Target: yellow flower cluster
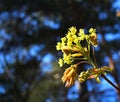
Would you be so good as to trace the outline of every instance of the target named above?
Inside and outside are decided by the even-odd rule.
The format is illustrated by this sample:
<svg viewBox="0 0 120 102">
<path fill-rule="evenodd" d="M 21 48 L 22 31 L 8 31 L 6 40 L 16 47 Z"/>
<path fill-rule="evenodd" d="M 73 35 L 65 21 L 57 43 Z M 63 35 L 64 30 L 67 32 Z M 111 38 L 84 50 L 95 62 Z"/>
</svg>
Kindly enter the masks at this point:
<svg viewBox="0 0 120 102">
<path fill-rule="evenodd" d="M 91 28 L 89 31 L 90 33 L 89 40 L 93 46 L 97 46 L 98 44 L 97 36 L 96 33 L 96 29 Z"/>
<path fill-rule="evenodd" d="M 83 58 L 89 59 L 90 51 L 90 45 L 95 46 L 99 45 L 98 44 L 96 32 L 96 30 L 92 28 L 90 28 L 88 34 L 85 34 L 84 29 L 79 29 L 78 33 L 76 27 L 73 26 L 68 29 L 68 32 L 65 37 L 61 38 L 61 42 L 58 42 L 56 46 L 57 51 L 58 50 L 61 50 L 63 54 L 63 58 L 60 58 L 58 64 L 59 62 L 60 67 L 62 67 L 65 63 L 67 64 L 71 64 L 71 66 L 70 67 L 66 69 L 62 78 L 63 83 L 66 83 L 67 88 L 68 87 L 74 83 L 77 78 L 77 74 L 76 69 L 78 64 L 76 64 L 72 65 L 73 61 L 77 59 L 77 60 L 81 60 Z"/>
<path fill-rule="evenodd" d="M 64 86 L 69 87 L 74 84 L 75 80 L 80 80 L 78 81 L 82 83 L 88 79 L 94 78 L 98 83 L 100 83 L 100 79 L 99 77 L 101 76 L 114 87 L 120 92 L 119 88 L 114 85 L 110 80 L 105 77 L 106 72 L 110 72 L 112 71 L 110 67 L 104 66 L 100 68 L 98 66 L 95 57 L 94 49 L 92 49 L 92 48 L 97 46 L 98 44 L 97 36 L 96 31 L 96 29 L 90 28 L 87 34 L 85 34 L 84 29 L 79 29 L 79 31 L 77 31 L 76 27 L 73 26 L 68 29 L 68 32 L 65 37 L 61 38 L 61 41 L 57 43 L 56 48 L 57 50 L 61 50 L 63 54 L 63 57 L 61 58 L 59 58 L 59 62 L 58 62 L 61 68 L 64 64 L 68 64 L 71 66 L 67 68 L 66 69 L 64 73 L 62 78 L 62 82 L 66 84 L 66 85 Z M 93 67 L 86 70 L 79 73 L 78 70 L 78 66 L 83 63 L 86 63 Z"/>
<path fill-rule="evenodd" d="M 79 29 L 79 31 L 77 34 L 77 29 L 75 27 L 71 27 L 70 29 L 69 27 L 68 34 L 67 32 L 66 37 L 61 38 L 61 42 L 58 42 L 56 48 L 57 50 L 61 50 L 63 53 L 63 59 L 61 58 L 59 59 L 59 63 L 60 67 L 62 67 L 64 63 L 71 64 L 74 60 L 75 57 L 78 57 L 83 56 L 89 53 L 89 51 L 88 46 L 84 46 L 80 43 L 85 40 L 87 40 L 85 41 L 89 44 L 88 45 L 92 44 L 93 46 L 97 46 L 98 44 L 96 32 L 96 30 L 92 28 L 89 29 L 89 34 L 85 34 L 84 31 L 84 29 Z"/>
</svg>

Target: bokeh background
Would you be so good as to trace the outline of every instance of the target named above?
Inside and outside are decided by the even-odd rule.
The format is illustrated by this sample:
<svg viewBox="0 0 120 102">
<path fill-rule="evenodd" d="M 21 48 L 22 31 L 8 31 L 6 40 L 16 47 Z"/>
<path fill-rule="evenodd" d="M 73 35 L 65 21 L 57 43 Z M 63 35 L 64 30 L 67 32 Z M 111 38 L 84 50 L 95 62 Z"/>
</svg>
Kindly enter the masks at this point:
<svg viewBox="0 0 120 102">
<path fill-rule="evenodd" d="M 61 53 L 57 51 L 55 47 L 57 42 L 67 33 L 68 28 L 75 25 L 77 29 L 82 28 L 88 29 L 92 27 L 97 29 L 97 31 L 99 42 L 99 46 L 95 48 L 95 52 L 97 61 L 100 67 L 105 65 L 109 66 L 113 69 L 112 73 L 107 74 L 107 77 L 118 86 L 120 86 L 120 0 L 0 0 L 0 102 L 120 102 L 120 97 L 114 88 L 101 78 L 101 84 L 96 83 L 95 80 L 89 80 L 81 84 L 77 81 L 74 83 L 76 84 L 69 88 L 65 88 L 64 84 L 61 81 L 61 77 L 66 67 L 60 68 L 57 63 L 58 59 L 61 55 Z"/>
</svg>

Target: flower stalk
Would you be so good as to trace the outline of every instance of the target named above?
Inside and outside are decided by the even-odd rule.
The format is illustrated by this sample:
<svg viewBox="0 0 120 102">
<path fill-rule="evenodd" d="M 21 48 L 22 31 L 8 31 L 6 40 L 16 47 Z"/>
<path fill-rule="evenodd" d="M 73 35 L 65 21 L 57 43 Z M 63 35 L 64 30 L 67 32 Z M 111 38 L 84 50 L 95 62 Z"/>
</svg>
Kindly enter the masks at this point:
<svg viewBox="0 0 120 102">
<path fill-rule="evenodd" d="M 62 78 L 62 82 L 66 84 L 66 85 L 64 86 L 69 87 L 74 84 L 75 80 L 79 80 L 81 83 L 89 79 L 95 79 L 99 84 L 100 82 L 100 76 L 102 77 L 110 84 L 120 93 L 120 89 L 111 82 L 105 75 L 106 73 L 111 72 L 111 68 L 107 67 L 109 66 L 104 66 L 100 68 L 98 66 L 95 58 L 94 47 L 98 46 L 98 41 L 96 31 L 96 29 L 90 28 L 87 34 L 85 34 L 84 29 L 79 29 L 79 31 L 77 31 L 76 27 L 70 27 L 68 30 L 68 32 L 65 37 L 61 38 L 61 42 L 58 42 L 56 46 L 57 51 L 58 50 L 61 50 L 63 54 L 62 58 L 60 58 L 58 64 L 59 62 L 60 67 L 61 67 L 65 64 L 67 64 L 71 66 L 67 68 L 66 69 L 64 73 Z M 91 67 L 90 69 L 83 71 L 78 74 L 77 72 L 78 64 L 88 63 Z M 93 58 L 91 56 L 92 54 Z M 92 52 L 91 50 L 92 48 Z M 76 62 L 78 63 L 75 63 Z"/>
</svg>

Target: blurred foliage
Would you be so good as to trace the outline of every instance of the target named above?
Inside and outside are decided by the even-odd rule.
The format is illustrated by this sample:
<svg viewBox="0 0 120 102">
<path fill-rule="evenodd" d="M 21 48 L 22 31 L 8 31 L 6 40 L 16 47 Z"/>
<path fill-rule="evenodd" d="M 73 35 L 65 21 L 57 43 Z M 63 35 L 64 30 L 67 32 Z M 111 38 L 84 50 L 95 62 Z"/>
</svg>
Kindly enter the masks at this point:
<svg viewBox="0 0 120 102">
<path fill-rule="evenodd" d="M 106 38 L 106 34 L 113 33 L 115 37 L 120 32 L 119 28 L 120 26 L 119 17 L 116 16 L 116 9 L 118 9 L 113 7 L 114 0 L 8 0 L 0 0 L 0 71 L 1 69 L 0 76 L 0 85 L 5 89 L 3 93 L 0 93 L 0 101 L 3 102 L 44 102 L 48 99 L 52 100 L 52 102 L 71 102 L 76 100 L 68 100 L 67 96 L 69 91 L 69 89 L 64 88 L 61 83 L 60 79 L 63 72 L 62 67 L 61 69 L 56 65 L 58 58 L 61 54 L 56 52 L 55 46 L 57 41 L 59 41 L 61 37 L 65 35 L 67 30 L 70 26 L 76 26 L 76 28 L 88 28 L 93 27 L 97 29 L 98 33 L 101 37 L 100 46 L 96 51 L 97 59 L 100 65 L 104 65 L 108 64 L 114 67 L 115 73 L 113 75 L 118 84 L 120 82 L 119 75 L 119 59 L 114 62 L 112 55 L 119 52 L 120 44 L 119 46 L 120 41 L 119 39 L 110 41 L 108 42 Z M 80 96 L 76 101 L 80 100 L 88 102 L 90 95 L 85 96 L 88 90 L 85 83 L 79 86 L 84 87 L 80 91 Z M 48 60 L 44 60 L 48 54 L 52 56 Z M 49 71 L 43 71 L 47 68 L 49 69 L 50 65 L 53 69 Z M 111 60 L 107 61 L 103 59 L 106 57 Z M 53 63 L 52 65 L 49 63 Z M 63 67 L 66 68 L 66 66 Z"/>
<path fill-rule="evenodd" d="M 54 67 L 52 72 L 45 73 L 47 74 L 43 77 L 42 81 L 39 82 L 37 86 L 36 84 L 35 90 L 33 90 L 29 100 L 31 102 L 35 102 L 33 101 L 38 102 L 42 101 L 40 102 L 45 102 L 47 98 L 50 98 L 53 102 L 57 102 L 58 98 L 60 101 L 59 97 L 60 98 L 59 96 L 61 95 L 58 95 L 63 93 L 63 90 L 61 90 L 63 87 L 63 86 L 60 82 L 61 79 L 59 78 L 61 77 L 60 73 L 60 69 L 58 69 L 58 65 L 55 69 Z M 58 92 L 60 89 L 61 91 L 62 92 Z M 40 100 L 37 99 L 39 98 Z M 56 66 L 55 64 L 54 66 Z"/>
</svg>

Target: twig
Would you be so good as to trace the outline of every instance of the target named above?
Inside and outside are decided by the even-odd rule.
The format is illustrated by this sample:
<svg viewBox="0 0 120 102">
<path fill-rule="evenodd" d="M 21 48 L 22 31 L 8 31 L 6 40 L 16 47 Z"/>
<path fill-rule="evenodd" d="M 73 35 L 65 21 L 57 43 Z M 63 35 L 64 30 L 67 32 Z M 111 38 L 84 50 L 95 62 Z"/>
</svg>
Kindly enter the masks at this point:
<svg viewBox="0 0 120 102">
<path fill-rule="evenodd" d="M 100 75 L 112 86 L 116 89 L 119 94 L 120 94 L 120 89 L 114 84 L 103 74 Z"/>
</svg>

